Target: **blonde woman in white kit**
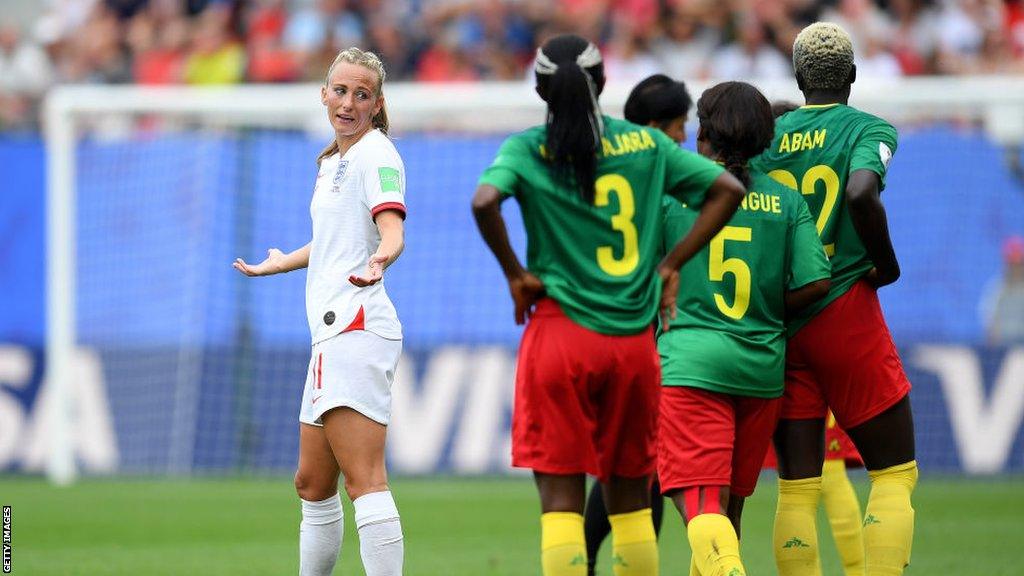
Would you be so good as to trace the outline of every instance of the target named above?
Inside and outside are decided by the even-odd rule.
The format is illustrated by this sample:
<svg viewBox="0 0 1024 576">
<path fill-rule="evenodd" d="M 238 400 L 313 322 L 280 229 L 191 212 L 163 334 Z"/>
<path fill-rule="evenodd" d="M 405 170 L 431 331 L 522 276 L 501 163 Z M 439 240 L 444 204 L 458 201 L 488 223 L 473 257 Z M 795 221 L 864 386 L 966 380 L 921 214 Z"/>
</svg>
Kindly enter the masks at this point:
<svg viewBox="0 0 1024 576">
<path fill-rule="evenodd" d="M 382 87 L 386 74 L 378 56 L 353 47 L 340 52 L 328 71 L 320 96 L 337 137 L 318 157 L 319 171 L 311 204 L 312 241 L 289 254 L 271 248 L 265 261 L 251 265 L 239 259 L 232 265 L 246 276 L 270 275 L 308 267 L 305 304 L 312 337 L 312 353 L 300 411 L 300 455 L 294 483 L 303 508 L 300 529 L 300 576 L 330 575 L 341 550 L 343 513 L 338 493 L 339 474 L 343 476 L 346 491 L 353 503 L 366 576 L 396 576 L 402 573 L 404 546 L 399 515 L 387 482 L 384 451 L 391 404 L 391 386 L 402 345 L 401 325 L 382 282 L 384 270 L 398 258 L 404 248 L 404 164 L 387 135 L 388 123 Z"/>
</svg>

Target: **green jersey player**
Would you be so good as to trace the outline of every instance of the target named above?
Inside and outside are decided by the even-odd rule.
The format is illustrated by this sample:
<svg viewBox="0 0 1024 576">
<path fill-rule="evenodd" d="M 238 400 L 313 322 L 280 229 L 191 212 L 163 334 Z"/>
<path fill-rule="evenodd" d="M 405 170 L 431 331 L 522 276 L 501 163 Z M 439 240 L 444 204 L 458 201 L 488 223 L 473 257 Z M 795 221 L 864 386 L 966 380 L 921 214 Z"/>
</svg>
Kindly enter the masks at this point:
<svg viewBox="0 0 1024 576">
<path fill-rule="evenodd" d="M 586 473 L 596 476 L 604 485 L 619 575 L 658 575 L 658 556 L 649 503 L 649 476 L 653 471 L 655 427 L 660 375 L 651 326 L 659 307 L 669 316 L 674 312 L 679 267 L 707 243 L 735 211 L 745 192 L 739 181 L 712 162 L 685 151 L 659 131 L 602 115 L 597 100 L 604 83 L 602 58 L 597 47 L 576 35 L 551 38 L 536 54 L 537 93 L 547 102 L 547 123 L 508 138 L 481 180 L 472 204 L 482 235 L 504 269 L 514 301 L 517 323 L 530 318 L 519 351 L 513 419 L 513 465 L 533 469 L 541 501 L 541 554 L 544 576 L 584 575 L 587 567 L 583 522 Z M 690 231 L 659 264 L 661 236 L 661 198 L 668 193 L 701 211 Z M 527 235 L 527 269 L 511 249 L 499 202 L 513 196 L 521 207 Z"/>
<path fill-rule="evenodd" d="M 623 114 L 628 121 L 660 130 L 678 144 L 686 140 L 685 122 L 693 102 L 684 83 L 673 79 L 663 74 L 655 74 L 644 79 L 632 89 L 624 106 Z M 585 531 L 588 559 L 588 576 L 596 574 L 596 562 L 601 545 L 611 531 L 600 482 L 594 482 L 588 495 L 585 511 Z M 656 477 L 651 484 L 651 509 L 655 533 L 659 535 L 663 516 L 664 502 Z"/>
<path fill-rule="evenodd" d="M 805 105 L 781 116 L 776 123 L 776 137 L 769 148 L 754 162 L 754 166 L 782 184 L 801 193 L 815 218 L 815 224 L 832 266 L 832 287 L 828 296 L 802 311 L 790 321 L 789 330 L 792 335 L 830 303 L 847 292 L 852 285 L 869 273 L 876 278 L 879 270 L 871 272 L 874 266 L 852 220 L 853 214 L 841 202 L 851 174 L 859 170 L 866 170 L 877 175 L 879 192 L 884 189 L 887 166 L 897 147 L 897 131 L 886 121 L 843 104 Z M 891 271 L 883 269 L 885 274 L 894 275 Z"/>
<path fill-rule="evenodd" d="M 909 384 L 881 311 L 876 290 L 898 279 L 899 268 L 888 232 L 886 214 L 880 200 L 890 161 L 897 148 L 896 130 L 884 120 L 847 106 L 856 73 L 851 38 L 835 24 L 817 23 L 805 28 L 795 40 L 793 58 L 797 81 L 807 104 L 778 118 L 771 147 L 754 164 L 780 182 L 800 192 L 807 203 L 832 263 L 832 289 L 823 301 L 807 309 L 791 323 L 786 362 L 786 388 L 781 417 L 775 436 L 780 478 L 774 544 L 779 576 L 815 575 L 820 570 L 815 525 L 824 456 L 823 435 L 828 408 L 859 450 L 872 481 L 863 530 L 866 575 L 900 574 L 909 561 L 914 521 L 910 498 L 917 479 Z M 797 540 L 804 546 L 788 545 Z"/>
<path fill-rule="evenodd" d="M 779 184 L 765 174 L 748 169 L 748 160 L 765 149 L 774 135 L 771 105 L 755 87 L 741 82 L 726 82 L 707 89 L 698 102 L 698 151 L 722 163 L 749 188 L 739 210 L 704 250 L 682 267 L 677 317 L 661 329 L 658 339 L 663 375 L 658 448 L 658 474 L 663 493 L 671 498 L 687 523 L 695 574 L 745 574 L 739 554 L 740 515 L 744 499 L 753 492 L 777 419 L 782 396 L 786 339 L 785 317 L 828 294 L 830 268 L 805 202 L 798 193 Z M 695 212 L 675 201 L 665 201 L 665 242 L 668 246 L 689 229 L 694 220 Z"/>
</svg>

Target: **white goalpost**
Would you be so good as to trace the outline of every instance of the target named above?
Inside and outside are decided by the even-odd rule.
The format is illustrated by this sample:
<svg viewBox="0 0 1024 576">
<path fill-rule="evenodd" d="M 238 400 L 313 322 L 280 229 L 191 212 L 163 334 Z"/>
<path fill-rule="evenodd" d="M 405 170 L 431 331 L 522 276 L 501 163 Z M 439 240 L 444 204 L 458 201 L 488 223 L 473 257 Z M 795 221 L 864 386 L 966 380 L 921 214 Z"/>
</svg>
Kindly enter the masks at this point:
<svg viewBox="0 0 1024 576">
<path fill-rule="evenodd" d="M 312 140 L 327 141 L 318 84 L 278 86 L 251 85 L 228 88 L 69 86 L 54 89 L 45 100 L 44 119 L 47 159 L 46 350 L 45 385 L 49 399 L 47 476 L 55 485 L 74 482 L 80 472 L 76 454 L 76 351 L 82 344 L 83 326 L 101 343 L 116 338 L 92 325 L 123 317 L 113 310 L 120 305 L 139 306 L 137 321 L 148 328 L 145 307 L 136 302 L 141 292 L 120 295 L 116 281 L 103 288 L 103 304 L 112 310 L 94 316 L 80 297 L 81 273 L 94 263 L 82 260 L 80 241 L 83 207 L 80 192 L 85 178 L 93 185 L 109 186 L 109 193 L 144 196 L 164 178 L 195 165 L 195 172 L 177 194 L 184 197 L 194 188 L 206 190 L 224 178 L 218 167 L 205 166 L 205 162 L 229 163 L 242 156 L 259 153 L 259 141 L 238 152 L 222 152 L 217 138 L 191 140 L 175 150 L 192 150 L 196 155 L 164 167 L 159 149 L 144 158 L 154 165 L 136 168 L 151 173 L 140 176 L 124 165 L 135 161 L 130 145 L 105 165 L 104 150 L 83 149 L 83 138 L 99 143 L 133 137 L 140 119 L 147 123 L 145 140 L 150 143 L 201 129 L 215 135 L 241 130 L 282 130 L 315 135 Z M 241 307 L 236 316 L 251 314 L 265 287 L 261 284 L 237 299 L 227 294 L 222 302 L 205 302 L 222 281 L 206 277 L 205 248 L 190 251 L 178 276 L 192 275 L 171 296 L 189 301 L 186 307 L 163 310 L 167 323 L 182 323 L 182 330 L 165 338 L 158 352 L 145 352 L 150 332 L 126 330 L 115 335 L 120 347 L 110 362 L 118 367 L 120 399 L 114 414 L 132 410 L 132 379 L 174 371 L 151 386 L 162 394 L 152 402 L 168 412 L 166 420 L 153 420 L 155 440 L 140 436 L 139 443 L 159 445 L 163 455 L 150 460 L 140 455 L 135 470 L 173 474 L 193 474 L 198 429 L 205 425 L 199 414 L 222 409 L 243 415 L 231 430 L 210 432 L 214 445 L 204 457 L 216 466 L 237 461 L 230 451 L 272 441 L 273 432 L 261 432 L 249 416 L 268 400 L 249 387 L 243 390 L 245 404 L 234 404 L 234 380 L 257 381 L 263 372 L 276 370 L 278 359 L 254 367 L 236 366 L 216 357 L 231 347 L 231 338 L 247 338 L 251 358 L 260 358 L 259 338 L 252 337 L 248 319 L 218 335 L 215 353 L 200 348 L 219 327 L 206 315 L 226 315 L 224 307 Z M 910 79 L 855 83 L 851 104 L 902 125 L 952 120 L 982 125 L 991 141 L 1017 151 L 1024 140 L 1024 77 L 959 77 Z M 530 84 L 520 82 L 435 85 L 393 83 L 384 87 L 388 110 L 396 137 L 412 133 L 506 134 L 543 121 L 544 107 Z M 234 229 L 235 238 L 225 238 L 205 220 L 181 241 L 214 246 L 216 255 L 250 245 L 262 226 L 248 213 Z M 256 175 L 312 167 L 310 157 L 267 167 L 248 164 L 245 157 L 231 173 L 241 188 L 257 186 Z M 801 101 L 794 81 L 758 83 L 770 100 Z M 619 116 L 630 86 L 610 85 L 601 99 L 606 113 Z M 103 266 L 134 267 L 173 256 L 173 249 L 149 255 L 132 255 L 132 260 L 111 260 Z M 203 373 L 224 375 L 213 399 L 201 395 Z M 115 222 L 124 209 L 149 210 L 141 199 L 138 204 L 111 207 L 97 226 Z M 172 231 L 147 243 L 122 248 L 147 250 L 175 235 Z M 139 370 L 130 364 L 144 353 L 160 356 Z M 695 101 L 710 83 L 690 84 Z M 82 165 L 82 153 L 96 154 L 97 164 Z M 242 469 L 265 465 L 241 458 Z M 456 170 L 460 164 L 441 163 L 437 170 Z M 131 225 L 143 229 L 154 224 L 145 218 Z M 471 190 L 444 190 L 448 194 L 470 195 Z M 115 259 L 105 244 L 95 250 Z M 145 430 L 144 414 L 132 430 Z M 118 189 L 120 179 L 137 183 Z M 428 163 L 442 160 L 428 157 L 415 160 Z M 91 286 L 104 282 L 98 277 L 90 279 Z M 181 219 L 200 218 L 187 211 Z M 195 147 L 211 146 L 209 154 Z"/>
</svg>

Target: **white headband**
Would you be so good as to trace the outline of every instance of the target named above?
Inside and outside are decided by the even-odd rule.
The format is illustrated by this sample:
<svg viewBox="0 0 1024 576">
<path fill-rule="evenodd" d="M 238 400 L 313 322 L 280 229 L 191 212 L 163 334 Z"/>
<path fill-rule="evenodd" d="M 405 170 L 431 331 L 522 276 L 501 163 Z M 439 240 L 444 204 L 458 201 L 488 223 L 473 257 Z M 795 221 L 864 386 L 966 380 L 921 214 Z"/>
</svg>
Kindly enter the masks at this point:
<svg viewBox="0 0 1024 576">
<path fill-rule="evenodd" d="M 602 58 L 599 49 L 592 43 L 588 43 L 588 46 L 576 57 L 576 64 L 585 69 L 596 65 L 602 63 Z M 535 69 L 536 73 L 544 75 L 553 75 L 558 69 L 558 65 L 555 63 L 544 53 L 542 48 L 538 48 L 536 53 L 535 64 Z"/>
</svg>

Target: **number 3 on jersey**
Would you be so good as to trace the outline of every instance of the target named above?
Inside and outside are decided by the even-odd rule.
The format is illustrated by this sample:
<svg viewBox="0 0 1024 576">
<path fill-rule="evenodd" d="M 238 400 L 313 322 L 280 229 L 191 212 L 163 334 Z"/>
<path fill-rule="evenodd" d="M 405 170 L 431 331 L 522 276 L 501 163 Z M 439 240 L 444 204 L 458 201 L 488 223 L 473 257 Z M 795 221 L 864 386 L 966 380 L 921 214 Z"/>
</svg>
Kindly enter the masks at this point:
<svg viewBox="0 0 1024 576">
<path fill-rule="evenodd" d="M 619 212 L 611 218 L 611 227 L 622 234 L 623 238 L 622 258 L 615 258 L 613 246 L 601 246 L 597 248 L 596 255 L 597 262 L 602 271 L 613 276 L 625 276 L 632 272 L 639 262 L 638 232 L 632 220 L 635 213 L 634 197 L 632 187 L 624 177 L 618 174 L 607 174 L 598 178 L 595 183 L 595 206 L 600 207 L 607 206 L 610 201 L 609 195 L 614 192 L 618 198 Z"/>
<path fill-rule="evenodd" d="M 725 258 L 725 245 L 727 241 L 735 241 L 750 242 L 752 238 L 752 228 L 725 226 L 712 240 L 709 245 L 709 280 L 716 282 L 723 281 L 727 273 L 733 275 L 735 282 L 735 294 L 731 306 L 721 294 L 714 293 L 715 303 L 723 315 L 735 320 L 739 320 L 743 318 L 749 308 L 752 279 L 750 269 L 746 262 L 739 258 Z"/>
<path fill-rule="evenodd" d="M 816 227 L 820 238 L 835 209 L 840 190 L 840 182 L 839 177 L 833 169 L 826 165 L 816 165 L 809 169 L 803 176 L 800 186 L 797 185 L 797 179 L 791 172 L 781 169 L 772 170 L 767 176 L 792 189 L 800 191 L 802 195 L 815 195 L 818 181 L 824 182 L 825 187 L 825 196 L 816 223 Z M 835 244 L 830 242 L 824 245 L 827 256 L 831 257 L 835 251 Z"/>
</svg>

